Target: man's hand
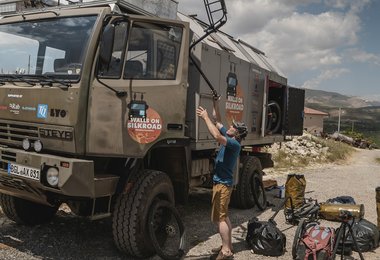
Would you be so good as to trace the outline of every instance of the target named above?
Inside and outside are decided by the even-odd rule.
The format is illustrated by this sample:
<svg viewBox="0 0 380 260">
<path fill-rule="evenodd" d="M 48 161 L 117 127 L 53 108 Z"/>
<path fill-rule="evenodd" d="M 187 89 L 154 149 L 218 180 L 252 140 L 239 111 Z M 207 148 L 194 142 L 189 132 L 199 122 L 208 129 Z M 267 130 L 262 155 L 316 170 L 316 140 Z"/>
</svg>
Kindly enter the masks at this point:
<svg viewBox="0 0 380 260">
<path fill-rule="evenodd" d="M 196 111 L 197 115 L 202 118 L 204 119 L 208 118 L 208 115 L 207 110 L 200 106 L 199 106 Z"/>
</svg>

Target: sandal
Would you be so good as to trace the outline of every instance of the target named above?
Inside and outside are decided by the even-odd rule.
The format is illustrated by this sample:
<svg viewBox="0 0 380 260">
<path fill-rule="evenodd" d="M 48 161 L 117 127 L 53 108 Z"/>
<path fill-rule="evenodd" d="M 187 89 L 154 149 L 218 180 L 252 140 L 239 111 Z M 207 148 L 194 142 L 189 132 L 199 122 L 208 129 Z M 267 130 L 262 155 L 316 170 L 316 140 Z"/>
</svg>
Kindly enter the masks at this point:
<svg viewBox="0 0 380 260">
<path fill-rule="evenodd" d="M 224 254 L 220 249 L 218 256 L 217 255 L 216 260 L 229 260 L 234 258 L 234 256 L 232 252 L 228 255 Z"/>
<path fill-rule="evenodd" d="M 219 247 L 212 248 L 211 251 L 213 254 L 217 254 L 221 251 L 222 247 L 223 246 L 219 246 Z M 233 249 L 231 249 L 231 252 L 234 253 Z"/>
<path fill-rule="evenodd" d="M 223 246 L 219 246 L 219 247 L 212 248 L 211 251 L 212 253 L 217 254 L 221 251 L 222 247 Z"/>
</svg>

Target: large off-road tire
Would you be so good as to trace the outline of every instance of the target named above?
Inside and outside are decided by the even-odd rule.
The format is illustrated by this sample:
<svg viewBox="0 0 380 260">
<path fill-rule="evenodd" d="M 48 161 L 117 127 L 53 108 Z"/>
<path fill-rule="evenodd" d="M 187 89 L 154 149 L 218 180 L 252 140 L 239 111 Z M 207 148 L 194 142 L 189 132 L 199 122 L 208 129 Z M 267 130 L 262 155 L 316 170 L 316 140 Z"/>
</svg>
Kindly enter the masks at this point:
<svg viewBox="0 0 380 260">
<path fill-rule="evenodd" d="M 28 225 L 34 225 L 46 223 L 50 221 L 55 215 L 59 207 L 51 207 L 46 205 L 40 204 L 5 194 L 0 194 L 0 203 L 3 211 L 6 216 L 10 219 L 19 224 Z"/>
<path fill-rule="evenodd" d="M 273 134 L 278 132 L 280 128 L 282 120 L 282 112 L 279 104 L 275 101 L 272 100 L 268 102 L 268 111 L 267 124 L 266 129 L 268 133 L 272 133 Z"/>
<path fill-rule="evenodd" d="M 114 241 L 119 250 L 130 255 L 137 257 L 148 257 L 155 254 L 155 250 L 152 244 L 148 228 L 148 213 L 154 199 L 159 199 L 168 201 L 174 205 L 174 193 L 171 181 L 167 174 L 159 171 L 149 170 L 145 170 L 138 173 L 129 192 L 120 194 L 116 199 L 115 205 L 113 211 L 112 226 Z"/>
<path fill-rule="evenodd" d="M 231 205 L 234 207 L 244 209 L 252 208 L 255 204 L 254 191 L 253 193 L 254 187 L 254 181 L 257 177 L 261 182 L 262 178 L 262 169 L 260 161 L 258 158 L 251 156 L 243 156 L 241 162 L 242 166 L 239 171 L 239 181 L 232 193 L 231 200 Z"/>
</svg>

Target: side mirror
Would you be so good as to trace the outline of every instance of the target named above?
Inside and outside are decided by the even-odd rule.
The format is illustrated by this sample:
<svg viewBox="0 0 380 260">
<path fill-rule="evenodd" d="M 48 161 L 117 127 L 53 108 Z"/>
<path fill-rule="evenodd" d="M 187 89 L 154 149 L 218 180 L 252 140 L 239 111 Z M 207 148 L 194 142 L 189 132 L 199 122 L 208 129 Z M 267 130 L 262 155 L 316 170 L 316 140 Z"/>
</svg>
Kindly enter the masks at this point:
<svg viewBox="0 0 380 260">
<path fill-rule="evenodd" d="M 109 24 L 104 27 L 104 29 L 101 37 L 100 50 L 100 61 L 101 67 L 108 67 L 110 63 L 112 55 L 114 38 L 115 36 L 115 27 L 113 24 Z"/>
</svg>

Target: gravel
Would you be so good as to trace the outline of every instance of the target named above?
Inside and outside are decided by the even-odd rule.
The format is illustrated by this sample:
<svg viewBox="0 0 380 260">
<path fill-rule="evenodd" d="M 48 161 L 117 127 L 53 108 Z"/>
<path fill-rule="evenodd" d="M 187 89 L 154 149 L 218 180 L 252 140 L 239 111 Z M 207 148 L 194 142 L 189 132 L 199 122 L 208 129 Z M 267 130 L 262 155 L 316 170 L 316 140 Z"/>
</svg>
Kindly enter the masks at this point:
<svg viewBox="0 0 380 260">
<path fill-rule="evenodd" d="M 55 218 L 48 224 L 31 227 L 18 225 L 7 219 L 0 211 L 0 259 L 32 260 L 37 259 L 133 259 L 118 252 L 113 242 L 111 223 L 110 218 L 91 222 L 87 219 L 73 216 L 67 208 L 62 207 Z M 304 174 L 307 182 L 306 189 L 306 197 L 310 197 L 322 202 L 334 197 L 345 195 L 352 196 L 358 204 L 365 204 L 365 218 L 373 223 L 377 223 L 375 195 L 375 188 L 380 185 L 380 164 L 376 162 L 374 158 L 380 158 L 380 150 L 358 150 L 346 163 L 321 165 L 291 173 Z M 211 248 L 219 246 L 221 242 L 216 229 L 210 221 L 210 191 L 205 189 L 198 189 L 192 193 L 188 205 L 178 207 L 187 230 L 186 259 L 209 259 Z M 230 216 L 233 227 L 233 244 L 235 252 L 235 259 L 291 259 L 291 247 L 296 227 L 286 224 L 282 210 L 277 216 L 275 220 L 287 238 L 287 252 L 279 258 L 256 255 L 251 253 L 245 242 L 247 221 L 253 217 L 257 217 L 261 220 L 268 220 L 281 201 L 276 196 L 279 190 L 275 189 L 268 192 L 269 207 L 263 213 L 256 209 L 244 210 L 230 209 Z M 275 178 L 280 186 L 285 183 L 288 172 L 276 172 L 271 169 L 266 171 L 266 178 Z M 380 260 L 380 248 L 375 251 L 364 253 L 364 259 L 369 260 Z M 337 227 L 340 223 L 323 221 L 324 225 Z M 352 257 L 345 259 L 359 259 L 358 254 L 354 252 Z M 159 259 L 157 256 L 149 259 L 154 260 Z"/>
</svg>

